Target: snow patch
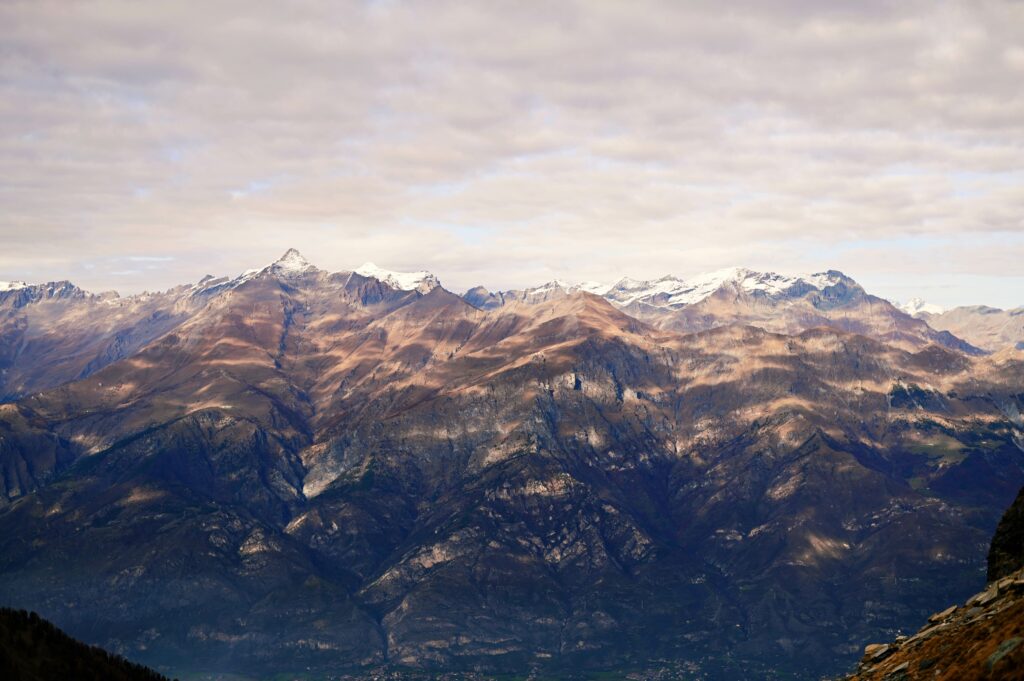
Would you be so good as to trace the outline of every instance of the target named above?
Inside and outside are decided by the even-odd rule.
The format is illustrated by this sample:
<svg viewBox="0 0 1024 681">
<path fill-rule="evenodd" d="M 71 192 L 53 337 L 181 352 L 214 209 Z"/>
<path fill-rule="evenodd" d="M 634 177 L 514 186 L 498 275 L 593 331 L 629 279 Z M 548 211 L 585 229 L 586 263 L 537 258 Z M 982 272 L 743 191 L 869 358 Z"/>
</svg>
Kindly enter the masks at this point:
<svg viewBox="0 0 1024 681">
<path fill-rule="evenodd" d="M 833 271 L 794 276 L 757 272 L 739 266 L 698 275 L 687 279 L 669 275 L 653 280 L 645 280 L 623 277 L 611 285 L 591 281 L 572 284 L 557 280 L 524 291 L 525 296 L 530 297 L 560 289 L 568 293 L 583 291 L 602 296 L 619 307 L 626 307 L 634 303 L 641 303 L 658 307 L 679 307 L 699 303 L 724 287 L 732 287 L 747 293 L 758 293 L 775 299 L 795 294 L 801 295 L 811 289 L 821 291 L 847 279 L 841 272 Z"/>
<path fill-rule="evenodd" d="M 623 278 L 603 294 L 612 302 L 622 307 L 638 302 L 661 307 L 677 307 L 701 302 L 724 287 L 732 287 L 747 293 L 757 292 L 773 298 L 783 297 L 807 287 L 820 291 L 837 284 L 845 278 L 841 273 L 832 271 L 798 276 L 787 276 L 771 272 L 763 273 L 739 267 L 735 267 L 702 274 L 686 279 L 669 275 L 656 280 L 647 281 Z"/>
<path fill-rule="evenodd" d="M 397 290 L 414 291 L 425 293 L 441 285 L 437 277 L 428 271 L 402 272 L 391 271 L 379 267 L 371 262 L 366 262 L 354 271 L 359 275 L 376 279 Z"/>
<path fill-rule="evenodd" d="M 0 281 L 0 292 L 5 292 L 18 290 L 23 289 L 28 287 L 28 283 L 21 281 Z"/>
<path fill-rule="evenodd" d="M 575 285 L 575 289 L 597 295 L 604 295 L 611 289 L 611 285 L 598 282 L 586 281 Z"/>
<path fill-rule="evenodd" d="M 943 307 L 929 303 L 918 297 L 916 297 L 903 304 L 893 302 L 896 307 L 907 314 L 915 317 L 920 314 L 924 313 L 929 314 L 940 314 L 945 311 Z"/>
</svg>

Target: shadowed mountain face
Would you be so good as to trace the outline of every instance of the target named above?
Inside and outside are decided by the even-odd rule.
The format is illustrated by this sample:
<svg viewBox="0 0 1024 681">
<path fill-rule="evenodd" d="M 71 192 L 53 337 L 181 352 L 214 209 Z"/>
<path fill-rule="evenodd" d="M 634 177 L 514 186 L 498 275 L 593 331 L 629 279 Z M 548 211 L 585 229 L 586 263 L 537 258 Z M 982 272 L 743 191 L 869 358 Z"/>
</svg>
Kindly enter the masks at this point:
<svg viewBox="0 0 1024 681">
<path fill-rule="evenodd" d="M 220 287 L 164 334 L 83 377 L 0 406 L 0 602 L 38 610 L 77 636 L 179 674 L 188 669 L 253 673 L 384 665 L 521 671 L 530 668 L 644 668 L 663 658 L 690 661 L 714 677 L 779 668 L 810 678 L 850 666 L 862 640 L 883 638 L 972 589 L 983 573 L 988 537 L 1024 479 L 1024 358 L 1012 350 L 981 358 L 934 344 L 915 349 L 838 329 L 809 329 L 786 335 L 733 324 L 688 335 L 647 325 L 594 294 L 579 292 L 479 309 L 436 285 L 400 290 L 367 275 L 322 272 L 291 260 L 288 267 L 268 268 Z"/>
</svg>

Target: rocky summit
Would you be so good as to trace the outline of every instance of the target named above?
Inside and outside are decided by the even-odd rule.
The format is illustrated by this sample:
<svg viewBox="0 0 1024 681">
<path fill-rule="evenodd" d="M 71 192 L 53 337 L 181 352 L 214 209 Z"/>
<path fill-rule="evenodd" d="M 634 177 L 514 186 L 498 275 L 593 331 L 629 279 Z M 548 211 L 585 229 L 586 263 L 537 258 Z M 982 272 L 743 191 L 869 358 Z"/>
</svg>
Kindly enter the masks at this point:
<svg viewBox="0 0 1024 681">
<path fill-rule="evenodd" d="M 1024 354 L 1011 346 L 990 354 L 876 299 L 839 272 L 790 284 L 768 276 L 725 277 L 705 298 L 616 302 L 598 292 L 560 287 L 530 294 L 453 294 L 425 271 L 405 275 L 366 265 L 353 272 L 325 272 L 291 251 L 268 267 L 142 296 L 92 295 L 66 285 L 11 288 L 0 301 L 0 604 L 35 610 L 76 637 L 173 675 L 232 673 L 258 679 L 300 670 L 311 675 L 476 674 L 679 674 L 708 679 L 764 677 L 814 678 L 853 667 L 867 640 L 889 640 L 952 602 L 963 602 L 984 580 L 989 539 L 1024 479 Z"/>
</svg>

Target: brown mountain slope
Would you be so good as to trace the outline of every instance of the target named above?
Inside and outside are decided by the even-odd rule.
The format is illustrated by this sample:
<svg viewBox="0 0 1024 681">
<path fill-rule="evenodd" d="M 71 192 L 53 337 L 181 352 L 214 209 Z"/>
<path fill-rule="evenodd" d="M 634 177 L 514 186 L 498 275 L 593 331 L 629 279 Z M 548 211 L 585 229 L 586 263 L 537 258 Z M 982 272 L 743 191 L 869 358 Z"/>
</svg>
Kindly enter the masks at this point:
<svg viewBox="0 0 1024 681">
<path fill-rule="evenodd" d="M 611 303 L 628 314 L 660 329 L 689 333 L 738 324 L 756 326 L 776 333 L 795 334 L 814 328 L 827 327 L 869 336 L 911 351 L 935 344 L 971 354 L 980 354 L 978 349 L 946 330 L 937 330 L 897 308 L 888 301 L 869 294 L 855 281 L 840 272 L 830 271 L 804 277 L 792 277 L 738 268 L 700 276 L 690 283 L 671 276 L 655 281 L 622 280 L 609 288 L 594 284 L 571 286 L 556 281 L 533 289 L 492 293 L 481 287 L 468 290 L 464 297 L 473 306 L 489 310 L 512 304 L 535 304 L 584 290 L 596 290 Z"/>
<path fill-rule="evenodd" d="M 142 294 L 121 299 L 114 293 L 98 295 L 88 293 L 67 282 L 54 282 L 0 293 L 0 399 L 5 401 L 53 387 L 88 376 L 111 363 L 130 356 L 195 315 L 209 303 L 234 285 L 230 280 L 208 277 L 194 285 L 180 286 L 164 292 Z"/>
</svg>

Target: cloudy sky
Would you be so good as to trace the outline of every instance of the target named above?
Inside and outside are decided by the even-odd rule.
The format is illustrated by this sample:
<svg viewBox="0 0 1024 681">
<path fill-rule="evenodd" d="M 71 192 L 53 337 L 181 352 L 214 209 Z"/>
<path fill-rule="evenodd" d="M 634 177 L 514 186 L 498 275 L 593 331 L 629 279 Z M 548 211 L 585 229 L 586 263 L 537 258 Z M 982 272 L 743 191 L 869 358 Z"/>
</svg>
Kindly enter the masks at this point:
<svg viewBox="0 0 1024 681">
<path fill-rule="evenodd" d="M 0 17 L 0 279 L 47 280 L 66 277 L 90 289 L 150 290 L 263 265 L 293 245 L 326 270 L 352 269 L 368 259 L 391 269 L 431 269 L 454 291 L 476 284 L 502 289 L 545 281 L 686 275 L 736 264 L 790 273 L 840 268 L 879 294 L 902 300 L 915 294 L 944 305 L 982 302 L 1004 307 L 1024 304 L 1024 2 L 824 2 L 813 0 L 738 2 L 253 2 L 60 2 L 3 0 Z"/>
</svg>

